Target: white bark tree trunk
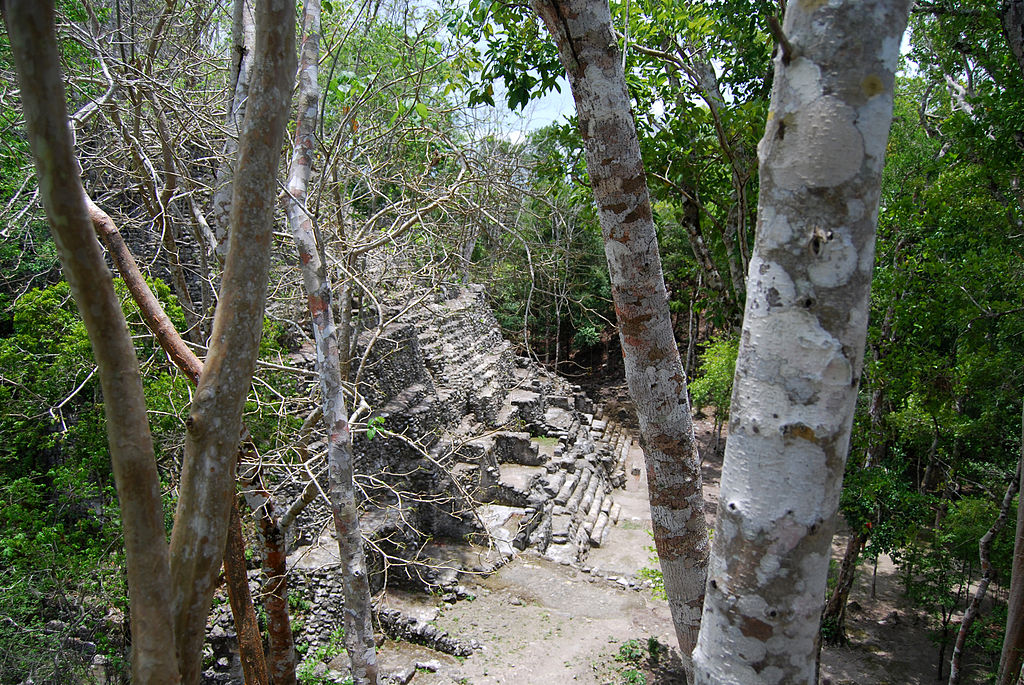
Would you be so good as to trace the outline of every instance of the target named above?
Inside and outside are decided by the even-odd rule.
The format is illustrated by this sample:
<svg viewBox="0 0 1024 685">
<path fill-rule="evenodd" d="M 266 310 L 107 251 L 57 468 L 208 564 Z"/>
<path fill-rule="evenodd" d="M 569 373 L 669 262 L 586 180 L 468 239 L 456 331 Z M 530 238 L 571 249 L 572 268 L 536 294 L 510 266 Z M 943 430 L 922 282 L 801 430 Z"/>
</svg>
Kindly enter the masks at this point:
<svg viewBox="0 0 1024 685">
<path fill-rule="evenodd" d="M 590 175 L 602 229 L 628 385 L 637 410 L 647 467 L 654 535 L 681 653 L 688 662 L 697 634 L 703 597 L 708 545 L 699 461 L 694 439 L 684 375 L 672 327 L 644 169 L 608 3 L 589 0 L 534 0 L 534 7 L 555 39 L 573 92 Z"/>
<path fill-rule="evenodd" d="M 316 145 L 315 130 L 319 101 L 318 70 L 320 31 L 320 0 L 308 0 L 304 7 L 297 115 L 292 161 L 289 168 L 287 210 L 289 224 L 296 243 L 316 344 L 316 365 L 320 383 L 323 417 L 328 436 L 328 470 L 330 498 L 338 541 L 345 609 L 344 614 L 345 644 L 350 658 L 353 682 L 357 685 L 376 685 L 379 679 L 372 625 L 372 608 L 355 491 L 351 435 L 343 392 L 338 337 L 331 303 L 332 289 L 323 258 L 323 245 L 319 244 L 314 228 L 314 220 L 306 206 L 307 188 L 312 169 Z"/>
<path fill-rule="evenodd" d="M 222 264 L 226 258 L 228 247 L 228 233 L 236 158 L 238 147 L 238 135 L 244 118 L 252 65 L 255 40 L 255 21 L 253 13 L 253 0 L 234 0 L 232 38 L 232 69 L 225 125 L 226 136 L 221 163 L 216 174 L 212 216 L 215 233 L 214 254 Z"/>
<path fill-rule="evenodd" d="M 695 656 L 696 683 L 816 683 L 817 650 L 830 547 L 863 358 L 881 176 L 892 110 L 894 75 L 910 0 L 831 0 L 788 4 L 780 42 L 766 133 L 759 146 L 760 192 L 757 239 L 749 268 L 746 307 L 733 395 L 730 426 L 702 625 Z"/>
</svg>

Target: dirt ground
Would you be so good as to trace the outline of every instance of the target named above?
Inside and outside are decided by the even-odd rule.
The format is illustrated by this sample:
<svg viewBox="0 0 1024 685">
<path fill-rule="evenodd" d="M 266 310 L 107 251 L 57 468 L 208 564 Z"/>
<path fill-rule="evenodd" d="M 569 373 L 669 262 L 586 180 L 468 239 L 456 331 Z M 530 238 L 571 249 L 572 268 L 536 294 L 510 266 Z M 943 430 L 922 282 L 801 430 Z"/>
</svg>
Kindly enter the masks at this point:
<svg viewBox="0 0 1024 685">
<path fill-rule="evenodd" d="M 623 510 L 618 524 L 612 528 L 604 546 L 591 551 L 582 569 L 559 565 L 527 552 L 490 576 L 463 580 L 473 599 L 445 605 L 428 597 L 393 594 L 387 601 L 465 640 L 475 640 L 482 646 L 469 658 L 456 658 L 406 643 L 385 642 L 380 655 L 385 672 L 405 672 L 415 685 L 469 684 L 476 685 L 521 685 L 571 683 L 599 685 L 684 683 L 667 604 L 653 595 L 639 571 L 653 566 L 645 472 L 630 476 L 626 488 L 613 494 Z M 822 682 L 837 685 L 913 685 L 936 682 L 938 649 L 929 639 L 924 618 L 903 600 L 896 569 L 886 556 L 878 562 L 874 599 L 871 595 L 872 566 L 863 565 L 851 597 L 856 602 L 848 615 L 850 646 L 823 650 L 821 668 Z M 708 457 L 703 468 L 708 521 L 713 524 L 721 462 Z M 711 422 L 697 422 L 698 441 L 707 447 L 711 439 Z M 641 466 L 642 452 L 635 446 L 628 459 Z M 841 555 L 845 540 L 837 535 L 833 553 Z"/>
</svg>

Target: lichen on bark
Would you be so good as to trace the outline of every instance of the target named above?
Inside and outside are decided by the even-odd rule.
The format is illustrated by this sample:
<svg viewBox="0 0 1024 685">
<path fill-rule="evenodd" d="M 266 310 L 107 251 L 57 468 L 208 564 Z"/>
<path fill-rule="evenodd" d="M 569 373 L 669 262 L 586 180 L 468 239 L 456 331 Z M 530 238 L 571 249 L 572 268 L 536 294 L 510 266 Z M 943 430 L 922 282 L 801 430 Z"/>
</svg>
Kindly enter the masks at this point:
<svg viewBox="0 0 1024 685">
<path fill-rule="evenodd" d="M 824 594 L 834 516 L 837 509 L 863 355 L 881 174 L 893 100 L 894 72 L 910 2 L 906 0 L 834 1 L 789 3 L 785 19 L 786 50 L 779 53 L 765 134 L 759 146 L 760 184 L 757 239 L 749 267 L 746 307 L 731 408 L 731 418 L 701 632 L 695 656 L 697 683 L 815 683 L 818 629 Z"/>
</svg>

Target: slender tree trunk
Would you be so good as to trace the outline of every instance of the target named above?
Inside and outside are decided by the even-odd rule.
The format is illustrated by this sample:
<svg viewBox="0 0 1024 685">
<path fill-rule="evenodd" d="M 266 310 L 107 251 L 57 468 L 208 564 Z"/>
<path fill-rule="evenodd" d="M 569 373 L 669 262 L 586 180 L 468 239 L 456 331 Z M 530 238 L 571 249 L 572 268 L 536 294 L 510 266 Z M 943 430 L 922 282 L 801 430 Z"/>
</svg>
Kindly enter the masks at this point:
<svg viewBox="0 0 1024 685">
<path fill-rule="evenodd" d="M 263 602 L 267 615 L 268 649 L 266 663 L 272 685 L 295 685 L 297 660 L 288 607 L 287 564 L 287 550 L 284 533 L 279 523 L 279 511 L 269 493 L 249 491 L 247 495 L 258 521 L 258 527 L 263 547 L 263 572 L 266 578 L 262 592 Z"/>
<path fill-rule="evenodd" d="M 244 554 L 244 540 L 237 503 L 233 502 L 230 514 L 229 530 L 225 552 L 224 569 L 230 604 L 235 624 L 245 685 L 268 685 L 269 681 L 265 656 L 261 637 L 249 587 Z"/>
<path fill-rule="evenodd" d="M 252 7 L 254 0 L 234 0 L 232 31 L 232 68 L 225 125 L 227 135 L 222 155 L 222 162 L 217 171 L 215 180 L 212 216 L 215 234 L 215 243 L 212 247 L 218 260 L 223 263 L 226 257 L 228 248 L 228 230 L 230 218 L 233 184 L 238 146 L 238 136 L 244 119 L 253 60 L 256 30 Z"/>
<path fill-rule="evenodd" d="M 998 685 L 1014 685 L 1018 680 L 1024 660 L 1024 510 L 1018 497 L 1018 506 L 1010 589 L 1008 600 L 1008 615 L 1000 659 Z M 1022 409 L 1021 457 L 1024 461 L 1024 409 Z M 1024 470 L 1022 470 L 1019 488 L 1024 488 Z"/>
<path fill-rule="evenodd" d="M 1003 0 L 1001 11 L 1002 26 L 1009 45 L 1018 65 L 1022 75 L 1024 75 L 1024 0 Z"/>
<path fill-rule="evenodd" d="M 208 354 L 188 418 L 184 460 L 174 529 L 171 540 L 171 568 L 176 636 L 181 674 L 186 685 L 199 682 L 205 626 L 218 571 L 222 561 L 234 488 L 236 459 L 243 407 L 249 392 L 262 330 L 272 233 L 277 169 L 295 68 L 294 5 L 286 0 L 262 0 L 257 7 L 257 37 L 254 59 L 253 88 L 242 130 L 232 204 L 230 244 Z"/>
<path fill-rule="evenodd" d="M 811 683 L 816 681 L 819 625 L 824 599 L 830 547 L 863 358 L 881 176 L 893 102 L 894 75 L 910 0 L 836 1 L 788 4 L 775 65 L 775 77 L 766 133 L 759 146 L 760 186 L 757 239 L 750 265 L 744 318 L 703 619 L 695 657 L 696 683 Z"/>
<path fill-rule="evenodd" d="M 100 236 L 148 327 L 172 362 L 195 384 L 202 374 L 202 363 L 185 343 L 146 282 L 136 262 L 111 218 L 86 196 L 86 200 L 95 231 Z M 268 679 L 265 657 L 247 577 L 244 555 L 244 542 L 237 505 L 233 497 L 224 561 L 226 583 L 238 638 L 244 677 L 248 685 L 267 685 Z"/>
<path fill-rule="evenodd" d="M 932 418 L 933 424 L 933 438 L 928 451 L 928 459 L 924 474 L 920 478 L 917 487 L 919 494 L 924 494 L 930 491 L 937 479 L 935 475 L 938 464 L 938 450 L 940 435 L 940 429 L 936 418 L 933 414 Z"/>
<path fill-rule="evenodd" d="M 127 559 L 127 580 L 131 598 L 132 670 L 134 682 L 162 684 L 180 682 L 175 656 L 168 548 L 166 544 L 160 488 L 138 362 L 119 301 L 114 292 L 112 278 L 91 227 L 70 128 L 54 30 L 54 10 L 52 2 L 6 0 L 2 6 L 18 74 L 29 139 L 35 161 L 40 193 L 51 227 L 63 270 L 86 327 L 100 374 L 112 466 L 120 503 Z"/>
<path fill-rule="evenodd" d="M 686 231 L 690 246 L 702 274 L 709 288 L 716 291 L 731 308 L 735 306 L 731 293 L 726 287 L 704 238 L 701 228 L 700 216 L 701 212 L 695 201 L 696 193 L 695 188 L 691 194 L 678 185 L 674 185 L 684 196 L 687 201 L 684 207 L 680 221 Z"/>
<path fill-rule="evenodd" d="M 302 47 L 300 61 L 298 102 L 293 154 L 289 170 L 287 210 L 289 222 L 296 244 L 314 331 L 324 421 L 328 435 L 328 468 L 330 497 L 338 541 L 345 608 L 344 614 L 345 644 L 351 660 L 353 682 L 357 685 L 376 684 L 379 678 L 372 627 L 372 606 L 359 522 L 353 474 L 353 459 L 350 428 L 343 394 L 338 335 L 332 305 L 332 287 L 326 271 L 325 246 L 317 240 L 316 227 L 306 205 L 307 187 L 312 168 L 315 145 L 315 127 L 319 102 L 318 69 L 320 30 L 320 0 L 307 0 L 304 6 Z"/>
<path fill-rule="evenodd" d="M 859 531 L 850 535 L 840 566 L 835 588 L 826 603 L 822 617 L 822 625 L 831 625 L 831 637 L 828 642 L 835 645 L 845 645 L 848 641 L 846 630 L 846 607 L 856 574 L 857 561 L 868 537 L 867 531 Z"/>
<path fill-rule="evenodd" d="M 654 535 L 681 652 L 689 673 L 689 656 L 695 643 L 703 600 L 708 544 L 700 471 L 688 403 L 685 379 L 673 332 L 644 171 L 617 44 L 613 34 L 608 3 L 583 0 L 534 0 L 534 7 L 555 39 L 572 89 L 602 230 L 628 385 L 637 410 L 647 467 Z"/>
<path fill-rule="evenodd" d="M 979 612 L 981 603 L 985 596 L 989 585 L 996 574 L 990 559 L 991 546 L 994 539 L 1005 525 L 1013 498 L 1018 493 L 1022 468 L 1022 460 L 1018 460 L 1017 469 L 1013 478 L 1007 488 L 996 519 L 979 541 L 979 556 L 982 573 L 977 589 L 966 608 L 951 655 L 949 685 L 958 685 L 961 679 L 962 657 L 969 631 Z"/>
</svg>

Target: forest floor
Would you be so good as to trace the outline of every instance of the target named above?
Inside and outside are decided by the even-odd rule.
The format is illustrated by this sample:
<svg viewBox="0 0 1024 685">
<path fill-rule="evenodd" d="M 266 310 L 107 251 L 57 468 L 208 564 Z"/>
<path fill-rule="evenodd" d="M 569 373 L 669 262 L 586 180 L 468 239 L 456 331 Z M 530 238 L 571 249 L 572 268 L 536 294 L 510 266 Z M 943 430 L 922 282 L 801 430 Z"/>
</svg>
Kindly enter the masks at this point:
<svg viewBox="0 0 1024 685">
<path fill-rule="evenodd" d="M 645 468 L 630 476 L 626 488 L 613 493 L 623 512 L 601 548 L 592 549 L 582 568 L 559 565 L 527 552 L 491 575 L 462 581 L 473 598 L 448 605 L 424 596 L 390 594 L 388 602 L 464 640 L 476 640 L 482 647 L 468 658 L 456 658 L 408 643 L 387 641 L 380 652 L 384 672 L 405 673 L 414 685 L 447 685 L 453 682 L 476 685 L 526 685 L 554 683 L 578 683 L 592 685 L 662 685 L 684 683 L 667 603 L 655 596 L 639 574 L 646 568 L 654 568 Z M 914 685 L 937 682 L 938 648 L 929 638 L 927 617 L 904 600 L 897 570 L 888 556 L 879 558 L 872 595 L 872 565 L 863 563 L 851 596 L 853 603 L 848 614 L 849 646 L 823 649 L 820 682 L 836 685 Z M 722 460 L 712 456 L 712 422 L 699 420 L 695 426 L 702 453 L 708 455 L 703 467 L 706 508 L 709 523 L 713 525 Z M 631 466 L 643 464 L 643 453 L 635 446 L 629 457 Z M 832 549 L 840 559 L 846 539 L 837 535 Z M 984 679 L 967 677 L 964 683 L 983 683 Z"/>
</svg>

